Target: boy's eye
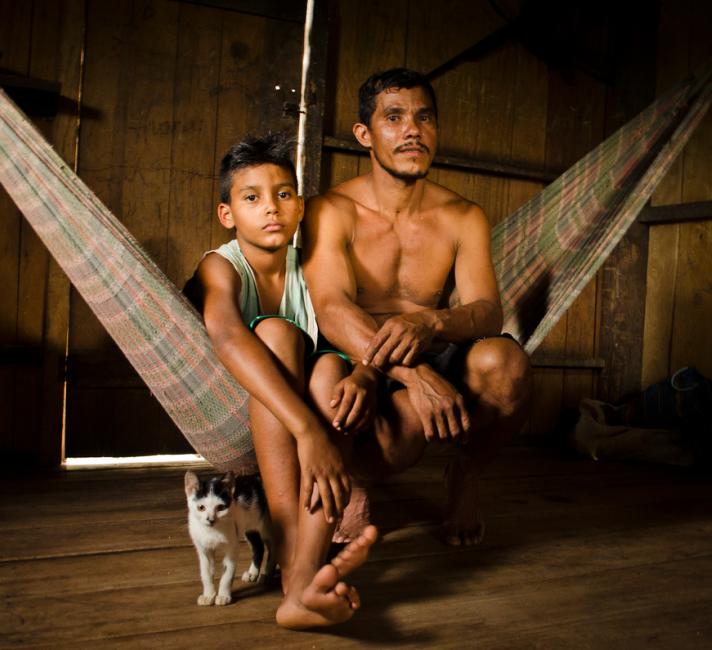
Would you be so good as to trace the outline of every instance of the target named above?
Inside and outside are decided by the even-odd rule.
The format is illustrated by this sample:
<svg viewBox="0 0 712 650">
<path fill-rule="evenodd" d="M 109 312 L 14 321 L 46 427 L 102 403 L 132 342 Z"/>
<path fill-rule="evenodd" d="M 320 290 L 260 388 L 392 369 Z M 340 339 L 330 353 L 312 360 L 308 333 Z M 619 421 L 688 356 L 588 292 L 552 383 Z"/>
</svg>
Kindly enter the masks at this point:
<svg viewBox="0 0 712 650">
<path fill-rule="evenodd" d="M 244 196 L 244 200 L 249 202 L 253 202 L 257 200 L 257 195 L 253 194 L 249 194 L 249 195 Z"/>
<path fill-rule="evenodd" d="M 287 199 L 291 197 L 291 192 L 287 191 L 282 191 L 278 192 L 278 197 L 281 199 Z"/>
<path fill-rule="evenodd" d="M 198 508 L 199 511 L 203 511 L 205 510 L 205 506 L 203 505 L 199 505 Z"/>
</svg>

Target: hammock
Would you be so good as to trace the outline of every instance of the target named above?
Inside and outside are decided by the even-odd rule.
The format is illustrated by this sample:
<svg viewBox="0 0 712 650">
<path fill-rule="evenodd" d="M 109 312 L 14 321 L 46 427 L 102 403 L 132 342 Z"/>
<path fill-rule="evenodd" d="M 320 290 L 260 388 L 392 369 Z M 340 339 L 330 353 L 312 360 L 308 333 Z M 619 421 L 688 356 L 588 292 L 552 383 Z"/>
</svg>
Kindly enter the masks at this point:
<svg viewBox="0 0 712 650">
<path fill-rule="evenodd" d="M 217 468 L 250 471 L 256 467 L 247 417 L 247 394 L 217 360 L 199 315 L 146 254 L 132 236 L 64 162 L 12 102 L 0 90 L 0 180 L 66 274 L 192 446 Z M 505 326 L 532 352 L 586 285 L 629 227 L 704 115 L 711 101 L 712 85 L 709 75 L 689 81 L 661 98 L 582 159 L 536 197 L 493 229 L 493 253 L 505 314 Z"/>
</svg>

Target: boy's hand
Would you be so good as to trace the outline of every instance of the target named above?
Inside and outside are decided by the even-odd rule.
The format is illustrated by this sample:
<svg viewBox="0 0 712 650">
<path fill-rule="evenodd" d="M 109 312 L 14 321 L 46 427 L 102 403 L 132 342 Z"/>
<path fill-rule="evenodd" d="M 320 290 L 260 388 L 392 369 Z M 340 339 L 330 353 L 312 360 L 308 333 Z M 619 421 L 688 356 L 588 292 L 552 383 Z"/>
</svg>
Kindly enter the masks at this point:
<svg viewBox="0 0 712 650">
<path fill-rule="evenodd" d="M 342 516 L 350 498 L 351 486 L 350 479 L 344 467 L 340 452 L 329 439 L 327 434 L 314 431 L 309 435 L 300 437 L 297 441 L 297 450 L 301 471 L 302 501 L 305 509 L 314 513 L 320 500 L 325 518 L 329 523 L 333 523 Z M 318 490 L 318 496 L 313 493 Z"/>
<path fill-rule="evenodd" d="M 330 404 L 331 407 L 337 409 L 332 424 L 335 429 L 344 433 L 350 432 L 357 433 L 372 424 L 375 415 L 376 403 L 376 391 L 378 379 L 376 373 L 360 364 L 357 364 L 350 375 L 341 380 L 335 387 Z"/>
</svg>

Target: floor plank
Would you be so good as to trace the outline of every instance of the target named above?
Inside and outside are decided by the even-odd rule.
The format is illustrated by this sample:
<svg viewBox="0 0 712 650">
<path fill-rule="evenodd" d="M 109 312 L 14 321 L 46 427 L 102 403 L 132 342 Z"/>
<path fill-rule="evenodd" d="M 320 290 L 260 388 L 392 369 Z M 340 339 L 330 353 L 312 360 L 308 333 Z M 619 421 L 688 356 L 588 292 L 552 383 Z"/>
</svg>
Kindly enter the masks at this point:
<svg viewBox="0 0 712 650">
<path fill-rule="evenodd" d="M 671 468 L 584 461 L 529 448 L 509 448 L 502 453 L 481 487 L 488 527 L 484 542 L 476 548 L 452 549 L 441 544 L 438 537 L 443 454 L 433 454 L 415 469 L 374 488 L 374 514 L 385 533 L 366 564 L 353 575 L 365 604 L 351 622 L 326 632 L 289 633 L 276 627 L 273 615 L 281 597 L 275 585 L 234 585 L 235 603 L 226 608 L 199 608 L 194 603 L 200 589 L 196 556 L 187 534 L 181 468 L 86 472 L 44 477 L 3 477 L 0 486 L 5 496 L 0 506 L 0 648 L 176 648 L 189 647 L 332 648 L 381 647 L 486 648 L 699 648 L 712 646 L 712 511 L 712 478 L 703 474 Z M 246 547 L 240 561 L 247 566 Z"/>
</svg>

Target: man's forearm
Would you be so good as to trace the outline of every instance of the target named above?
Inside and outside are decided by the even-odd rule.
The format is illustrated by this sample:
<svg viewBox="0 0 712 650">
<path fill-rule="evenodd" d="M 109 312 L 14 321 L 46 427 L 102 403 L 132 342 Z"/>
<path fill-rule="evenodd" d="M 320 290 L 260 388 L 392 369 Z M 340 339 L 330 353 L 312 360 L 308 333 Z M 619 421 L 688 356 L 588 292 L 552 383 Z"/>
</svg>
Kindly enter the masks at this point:
<svg viewBox="0 0 712 650">
<path fill-rule="evenodd" d="M 373 317 L 357 305 L 348 300 L 330 302 L 319 314 L 319 328 L 330 343 L 340 351 L 346 354 L 355 362 L 360 363 L 369 344 L 374 335 L 378 330 L 378 325 Z"/>
<path fill-rule="evenodd" d="M 440 340 L 455 343 L 460 343 L 486 336 L 492 336 L 500 333 L 502 326 L 502 312 L 500 307 L 488 301 L 481 300 L 449 309 L 433 310 L 426 310 L 430 313 L 423 313 L 424 318 L 430 321 L 435 337 Z"/>
</svg>

